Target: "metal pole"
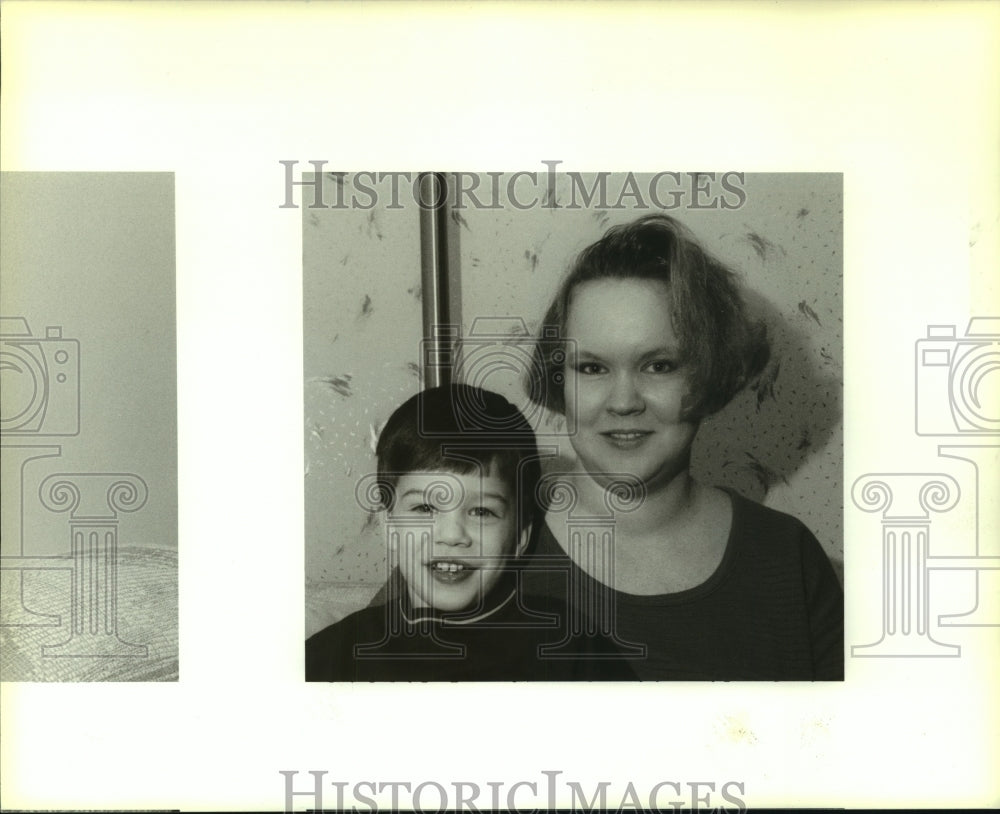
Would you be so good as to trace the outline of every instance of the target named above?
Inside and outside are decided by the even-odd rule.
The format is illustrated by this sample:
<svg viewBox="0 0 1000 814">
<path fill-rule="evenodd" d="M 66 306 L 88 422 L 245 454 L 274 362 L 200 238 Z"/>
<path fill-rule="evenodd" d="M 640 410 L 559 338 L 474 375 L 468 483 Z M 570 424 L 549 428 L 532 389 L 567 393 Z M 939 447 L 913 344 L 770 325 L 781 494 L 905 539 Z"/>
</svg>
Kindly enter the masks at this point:
<svg viewBox="0 0 1000 814">
<path fill-rule="evenodd" d="M 434 387 L 450 384 L 452 380 L 454 327 L 451 323 L 449 301 L 448 222 L 448 185 L 446 176 L 441 173 L 423 173 L 420 177 L 420 225 L 424 352 L 421 359 L 424 387 Z"/>
</svg>

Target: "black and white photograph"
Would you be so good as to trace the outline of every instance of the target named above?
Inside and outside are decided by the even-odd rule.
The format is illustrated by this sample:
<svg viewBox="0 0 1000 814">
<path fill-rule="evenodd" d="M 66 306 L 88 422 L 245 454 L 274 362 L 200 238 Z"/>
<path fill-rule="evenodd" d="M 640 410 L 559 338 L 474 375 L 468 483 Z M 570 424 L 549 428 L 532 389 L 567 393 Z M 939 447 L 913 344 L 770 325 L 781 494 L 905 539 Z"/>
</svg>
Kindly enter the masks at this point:
<svg viewBox="0 0 1000 814">
<path fill-rule="evenodd" d="M 0 525 L 0 806 L 17 811 L 514 811 L 996 808 L 1000 649 L 1000 365 L 1000 4 L 993 2 L 476 2 L 0 0 L 0 400 L 3 510 Z"/>
<path fill-rule="evenodd" d="M 843 680 L 842 401 L 842 177 L 836 174 L 652 173 L 559 173 L 555 161 L 522 173 L 314 173 L 286 186 L 303 219 L 307 680 L 680 680 Z"/>
</svg>

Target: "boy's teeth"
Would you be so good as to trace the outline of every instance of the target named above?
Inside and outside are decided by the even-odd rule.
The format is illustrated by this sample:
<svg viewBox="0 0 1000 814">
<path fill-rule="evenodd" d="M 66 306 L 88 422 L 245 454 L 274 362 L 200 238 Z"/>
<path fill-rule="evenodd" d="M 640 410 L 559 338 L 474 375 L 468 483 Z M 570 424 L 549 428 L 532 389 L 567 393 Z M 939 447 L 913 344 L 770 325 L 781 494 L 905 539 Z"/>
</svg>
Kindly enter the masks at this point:
<svg viewBox="0 0 1000 814">
<path fill-rule="evenodd" d="M 434 569 L 442 571 L 446 571 L 454 573 L 464 569 L 464 565 L 454 563 L 436 562 L 434 565 Z"/>
</svg>

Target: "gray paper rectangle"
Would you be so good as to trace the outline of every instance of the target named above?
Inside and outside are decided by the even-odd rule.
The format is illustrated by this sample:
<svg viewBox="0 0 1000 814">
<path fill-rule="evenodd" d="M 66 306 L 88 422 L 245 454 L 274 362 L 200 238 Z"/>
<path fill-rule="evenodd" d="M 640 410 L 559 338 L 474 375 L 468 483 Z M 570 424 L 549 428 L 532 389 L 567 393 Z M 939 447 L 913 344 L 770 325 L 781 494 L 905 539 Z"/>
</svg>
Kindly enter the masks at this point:
<svg viewBox="0 0 1000 814">
<path fill-rule="evenodd" d="M 3 506 L 0 635 L 2 681 L 173 681 L 178 675 L 176 361 L 174 181 L 173 173 L 12 172 L 2 174 L 0 222 L 2 413 Z"/>
</svg>

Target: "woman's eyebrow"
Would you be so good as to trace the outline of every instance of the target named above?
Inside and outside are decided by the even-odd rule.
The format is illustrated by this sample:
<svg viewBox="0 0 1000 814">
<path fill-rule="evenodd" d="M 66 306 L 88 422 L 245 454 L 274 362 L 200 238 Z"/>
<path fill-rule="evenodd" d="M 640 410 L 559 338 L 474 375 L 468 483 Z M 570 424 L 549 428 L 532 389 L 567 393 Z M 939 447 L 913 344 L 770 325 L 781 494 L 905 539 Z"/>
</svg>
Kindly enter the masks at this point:
<svg viewBox="0 0 1000 814">
<path fill-rule="evenodd" d="M 679 356 L 680 350 L 678 346 L 658 346 L 640 351 L 632 358 L 645 359 L 656 356 L 669 356 L 674 357 Z M 602 355 L 586 349 L 577 349 L 576 356 L 577 360 L 603 360 Z"/>
<path fill-rule="evenodd" d="M 664 355 L 669 356 L 676 356 L 681 352 L 678 346 L 658 346 L 658 347 L 642 352 L 642 358 Z"/>
</svg>

